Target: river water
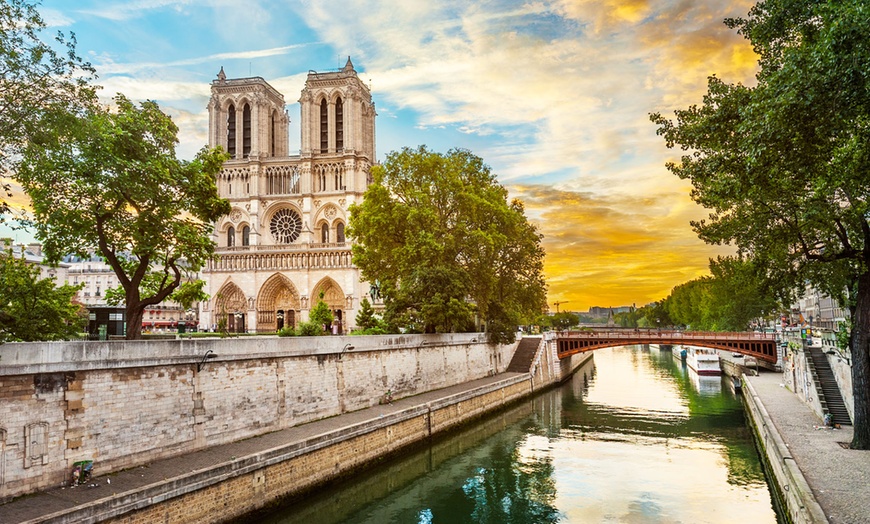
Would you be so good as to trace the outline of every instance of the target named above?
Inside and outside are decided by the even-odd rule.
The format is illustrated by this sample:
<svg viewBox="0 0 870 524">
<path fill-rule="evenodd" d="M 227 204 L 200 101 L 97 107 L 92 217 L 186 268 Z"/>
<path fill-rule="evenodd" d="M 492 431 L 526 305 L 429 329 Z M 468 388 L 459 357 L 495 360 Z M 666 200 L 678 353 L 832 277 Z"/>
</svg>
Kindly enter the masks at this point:
<svg viewBox="0 0 870 524">
<path fill-rule="evenodd" d="M 324 489 L 270 515 L 250 521 L 278 524 L 386 523 L 439 524 L 470 523 L 514 524 L 524 523 L 782 523 L 774 508 L 770 491 L 740 403 L 724 378 L 698 377 L 669 352 L 639 346 L 596 351 L 594 358 L 563 385 L 395 460 L 373 466 L 364 474 Z"/>
</svg>

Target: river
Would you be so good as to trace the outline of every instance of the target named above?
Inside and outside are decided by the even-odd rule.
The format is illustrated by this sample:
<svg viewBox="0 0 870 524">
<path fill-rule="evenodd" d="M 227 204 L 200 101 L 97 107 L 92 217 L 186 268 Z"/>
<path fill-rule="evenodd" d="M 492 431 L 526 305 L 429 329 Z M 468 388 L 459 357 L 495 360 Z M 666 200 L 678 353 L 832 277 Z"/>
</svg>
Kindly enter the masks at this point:
<svg viewBox="0 0 870 524">
<path fill-rule="evenodd" d="M 271 514 L 249 519 L 273 524 L 392 523 L 434 524 L 475 523 L 509 524 L 532 523 L 783 523 L 774 509 L 773 500 L 740 403 L 723 378 L 698 377 L 669 352 L 639 347 L 601 350 L 565 384 L 400 457 L 369 468 L 365 473 L 323 489 Z"/>
</svg>

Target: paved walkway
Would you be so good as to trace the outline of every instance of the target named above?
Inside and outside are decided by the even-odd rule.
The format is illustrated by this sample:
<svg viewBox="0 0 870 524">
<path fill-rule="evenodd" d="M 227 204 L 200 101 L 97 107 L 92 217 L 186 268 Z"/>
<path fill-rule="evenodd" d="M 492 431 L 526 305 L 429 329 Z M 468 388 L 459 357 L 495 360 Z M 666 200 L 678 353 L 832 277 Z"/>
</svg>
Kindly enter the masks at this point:
<svg viewBox="0 0 870 524">
<path fill-rule="evenodd" d="M 844 426 L 840 429 L 826 429 L 809 406 L 800 401 L 798 397 L 782 385 L 781 373 L 762 373 L 758 376 L 747 377 L 809 485 L 819 504 L 830 522 L 855 524 L 870 523 L 870 451 L 845 450 L 839 443 L 851 441 L 853 433 L 851 426 Z"/>
<path fill-rule="evenodd" d="M 0 506 L 0 524 L 51 522 L 50 515 L 135 490 L 193 472 L 291 443 L 312 438 L 350 426 L 493 383 L 517 375 L 510 373 L 478 380 L 470 383 L 399 400 L 390 405 L 378 406 L 241 441 L 157 462 L 95 479 L 95 487 L 58 488 L 16 500 Z M 764 373 L 748 378 L 811 488 L 818 502 L 831 523 L 870 524 L 870 451 L 845 450 L 838 442 L 849 442 L 853 436 L 851 427 L 835 430 L 820 428 L 821 422 L 807 405 L 781 385 L 781 375 L 777 373 Z"/>
</svg>

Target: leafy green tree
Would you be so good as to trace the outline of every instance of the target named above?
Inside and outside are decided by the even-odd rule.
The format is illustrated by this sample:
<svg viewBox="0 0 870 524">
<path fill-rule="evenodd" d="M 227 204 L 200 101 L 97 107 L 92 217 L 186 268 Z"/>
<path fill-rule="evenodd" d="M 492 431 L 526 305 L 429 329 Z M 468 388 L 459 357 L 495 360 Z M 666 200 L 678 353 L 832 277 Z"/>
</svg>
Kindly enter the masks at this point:
<svg viewBox="0 0 870 524">
<path fill-rule="evenodd" d="M 579 316 L 573 313 L 564 311 L 553 314 L 551 322 L 554 328 L 558 330 L 566 330 L 579 324 Z"/>
<path fill-rule="evenodd" d="M 522 204 L 517 199 L 509 203 L 506 192 L 480 158 L 466 150 L 454 149 L 445 154 L 434 153 L 422 146 L 417 149 L 406 148 L 389 154 L 385 163 L 372 169 L 374 181 L 369 187 L 361 204 L 352 206 L 349 233 L 356 241 L 353 247 L 354 261 L 367 281 L 378 281 L 385 306 L 385 319 L 394 329 L 400 326 L 411 332 L 456 332 L 473 330 L 477 319 L 485 325 L 491 341 L 505 342 L 514 340 L 517 325 L 535 319 L 545 307 L 546 286 L 542 275 L 543 251 L 537 229 L 526 220 Z"/>
<path fill-rule="evenodd" d="M 314 308 L 310 310 L 308 324 L 319 327 L 319 331 L 314 334 L 327 334 L 329 327 L 333 321 L 334 317 L 328 306 L 323 300 L 322 293 Z M 314 329 L 307 325 L 300 334 L 311 335 L 310 331 Z"/>
<path fill-rule="evenodd" d="M 870 5 L 863 1 L 823 2 L 811 0 L 762 0 L 743 18 L 725 21 L 749 39 L 758 55 L 760 68 L 755 87 L 729 84 L 712 77 L 702 105 L 676 111 L 676 122 L 655 113 L 652 118 L 670 148 L 678 144 L 685 152 L 680 161 L 667 166 L 677 176 L 692 181 L 694 200 L 712 211 L 709 218 L 692 224 L 701 238 L 710 243 L 733 243 L 762 270 L 770 289 L 786 290 L 791 295 L 806 281 L 833 297 L 844 299 L 844 290 L 850 290 L 853 325 L 851 340 L 854 422 L 853 449 L 870 449 L 870 222 L 870 183 L 870 74 L 870 47 L 867 43 L 870 32 Z"/>
<path fill-rule="evenodd" d="M 75 36 L 57 32 L 53 45 L 42 41 L 39 34 L 47 27 L 36 9 L 37 2 L 26 0 L 6 0 L 0 4 L 0 175 L 14 171 L 21 149 L 36 132 L 42 132 L 53 113 L 76 112 L 96 101 L 94 88 L 88 83 L 95 78 L 94 69 L 77 55 Z M 6 202 L 0 197 L 0 217 L 9 210 Z M 8 196 L 9 187 L 4 183 L 0 188 Z"/>
<path fill-rule="evenodd" d="M 84 307 L 73 299 L 82 285 L 76 286 L 68 285 L 56 286 L 52 278 L 40 278 L 40 267 L 29 263 L 22 257 L 14 256 L 13 250 L 9 249 L 0 254 L 0 297 L 4 297 L 0 303 L 0 343 L 7 341 L 35 341 L 66 340 L 74 337 L 83 331 L 84 319 L 82 314 Z"/>
<path fill-rule="evenodd" d="M 124 291 L 128 326 L 127 339 L 141 338 L 141 322 L 145 308 L 164 301 L 204 265 L 214 252 L 210 223 L 231 211 L 229 203 L 217 195 L 216 177 L 227 155 L 219 149 L 202 149 L 193 162 L 176 159 L 177 127 L 151 100 L 137 106 L 122 95 L 117 95 L 115 109 L 93 108 L 82 116 L 67 116 L 61 133 L 50 130 L 36 136 L 25 149 L 21 167 L 16 176 L 33 201 L 36 234 L 50 259 L 56 260 L 65 253 L 99 253 L 113 269 Z"/>
<path fill-rule="evenodd" d="M 354 331 L 355 334 L 369 335 L 380 334 L 385 334 L 388 332 L 384 323 L 376 314 L 368 298 L 364 297 L 361 302 L 360 309 L 356 316 L 356 328 Z"/>
</svg>

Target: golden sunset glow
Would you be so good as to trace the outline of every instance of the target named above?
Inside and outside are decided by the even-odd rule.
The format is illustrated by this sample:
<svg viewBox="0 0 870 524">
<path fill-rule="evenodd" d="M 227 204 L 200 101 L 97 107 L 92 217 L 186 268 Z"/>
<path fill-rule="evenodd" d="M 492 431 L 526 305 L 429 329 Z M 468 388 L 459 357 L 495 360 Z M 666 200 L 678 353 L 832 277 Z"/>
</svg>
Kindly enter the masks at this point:
<svg viewBox="0 0 870 524">
<path fill-rule="evenodd" d="M 527 214 L 543 233 L 550 304 L 565 301 L 569 310 L 581 311 L 593 306 L 642 305 L 665 297 L 674 286 L 706 273 L 709 257 L 732 252 L 729 246 L 706 246 L 690 228 L 689 221 L 707 215 L 689 199 L 689 186 L 665 170 L 665 162 L 679 158 L 680 151 L 668 151 L 648 116 L 700 103 L 709 76 L 753 86 L 757 59 L 746 40 L 723 24 L 724 18 L 745 16 L 753 3 L 747 0 L 611 0 L 495 1 L 484 4 L 453 1 L 374 2 L 370 0 L 346 0 L 338 10 L 326 2 L 279 2 L 227 0 L 217 7 L 184 2 L 113 2 L 46 0 L 41 10 L 52 29 L 76 32 L 81 53 L 95 64 L 106 98 L 119 91 L 136 100 L 156 99 L 180 128 L 179 155 L 189 159 L 207 141 L 209 84 L 222 66 L 230 77 L 260 76 L 284 94 L 290 118 L 290 151 L 299 150 L 298 98 L 308 69 L 327 71 L 342 66 L 349 55 L 371 89 L 377 106 L 377 160 L 391 151 L 423 144 L 436 152 L 463 146 L 484 159 L 513 196 L 524 200 Z M 226 13 L 243 8 L 246 26 L 256 22 L 260 32 L 241 31 Z"/>
</svg>

